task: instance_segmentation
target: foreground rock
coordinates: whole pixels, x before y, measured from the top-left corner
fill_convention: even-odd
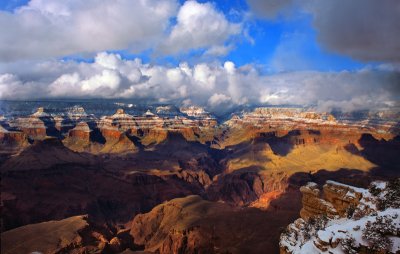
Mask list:
[[[269,211],[265,212],[255,208],[235,208],[223,203],[206,201],[197,196],[189,196],[184,198],[174,199],[163,204],[157,206],[149,213],[137,215],[132,222],[130,232],[134,239],[136,245],[143,245],[146,251],[163,254],[172,253],[265,253],[276,253],[275,244],[277,241],[276,231],[271,229],[280,227],[286,223],[285,220],[291,215]]]
[[[301,188],[303,195],[303,207],[300,214],[301,218],[288,226],[286,231],[281,236],[280,241],[281,253],[320,253],[324,252],[331,253],[400,253],[400,179],[396,179],[389,182],[373,182],[369,190],[350,186],[331,181],[324,185],[324,198],[321,198],[316,184],[310,183]]]
[[[132,244],[132,240],[129,235],[121,231],[115,233],[104,227],[96,227],[89,221],[87,216],[76,216],[57,221],[52,221],[29,225],[21,227],[5,232],[1,234],[1,253],[8,254],[35,253],[118,253],[127,248],[134,248]]]

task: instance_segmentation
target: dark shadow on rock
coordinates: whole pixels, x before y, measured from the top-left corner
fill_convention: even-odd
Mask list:
[[[106,143],[106,139],[105,138],[101,132],[100,129],[96,128],[94,129],[90,132],[90,141],[93,142],[101,144],[105,144]]]
[[[253,166],[237,170],[231,173],[219,176],[218,180],[214,182],[207,188],[206,192],[205,197],[210,200],[215,201],[221,200],[228,203],[236,205],[248,205],[254,201],[258,199],[263,192],[263,181],[258,173],[263,168],[255,166]]]
[[[309,131],[308,129],[309,134],[314,135],[321,135],[321,132],[318,130],[309,129]]]
[[[150,211],[153,207],[167,200],[179,197],[200,193],[203,189],[178,178],[174,175],[159,176],[142,173],[124,174],[120,172],[107,171],[96,165],[86,165],[68,163],[64,164],[58,164],[46,169],[38,170],[1,172],[2,180],[2,192],[11,193],[15,196],[5,201],[1,213],[4,223],[4,231],[23,225],[68,217],[81,214],[88,214],[95,220],[100,223],[125,224],[136,214]]]
[[[69,133],[67,132],[75,127],[75,121],[74,121],[69,117],[64,117],[62,121],[61,122],[61,126],[62,126],[60,130],[61,133]]]
[[[277,136],[275,132],[260,133],[260,136],[255,139],[259,142],[264,142],[268,143],[274,153],[280,156],[286,156],[293,149],[294,145],[299,145],[304,144],[304,139],[298,138],[297,137],[301,135],[300,131],[298,130],[291,130],[287,135],[280,137]]]
[[[44,124],[46,128],[46,134],[47,136],[56,137],[60,139],[62,138],[61,132],[55,127],[55,122],[53,117],[39,117],[39,118]]]
[[[355,155],[361,155],[361,153],[358,149],[353,143],[348,143],[350,144],[346,144],[344,147],[344,148],[346,151],[351,153]]]
[[[139,150],[140,151],[144,151],[142,150],[146,147],[140,142],[140,140],[137,136],[129,135],[129,133],[127,133],[127,136],[134,144]]]
[[[368,160],[375,164],[383,170],[390,171],[397,171],[400,175],[400,136],[397,136],[392,139],[387,141],[383,139],[379,140],[375,139],[371,134],[363,134],[358,142],[362,147],[361,155]]]
[[[163,161],[173,162],[175,161],[181,165],[184,169],[196,171],[200,170],[204,170],[211,178],[215,175],[221,173],[223,168],[220,164],[220,160],[226,156],[226,152],[222,150],[211,148],[205,144],[195,141],[187,141],[182,134],[177,132],[169,132],[166,139],[161,143],[154,145],[144,147],[147,149],[139,149],[139,152],[133,156],[139,160],[148,160],[152,162]]]

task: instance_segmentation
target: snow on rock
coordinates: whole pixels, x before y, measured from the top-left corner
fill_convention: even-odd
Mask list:
[[[31,115],[34,117],[38,117],[36,118],[45,117],[50,117],[50,114],[47,113],[43,107],[39,107],[36,112]]]
[[[205,111],[205,109],[201,107],[194,106],[191,106],[187,107],[182,107],[179,109],[180,111],[188,116],[192,117],[201,118],[210,118],[211,116],[209,112]]]
[[[331,181],[327,181],[323,188],[324,192],[325,202],[331,205],[339,212],[336,216],[327,217],[328,214],[317,213],[298,219],[289,225],[284,233],[281,234],[280,241],[281,253],[330,253],[334,254],[339,253],[396,253],[400,252],[400,201],[400,179],[396,179],[388,183],[380,181],[371,183],[369,190],[355,187]],[[318,196],[320,195],[318,186],[312,183],[309,183],[301,188],[303,195],[303,205],[310,205],[310,203],[304,202],[304,196],[313,195],[314,199],[324,200]],[[342,209],[346,206],[345,210]]]

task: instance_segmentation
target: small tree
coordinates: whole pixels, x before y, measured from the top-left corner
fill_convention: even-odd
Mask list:
[[[382,191],[382,189],[378,188],[376,185],[372,184],[371,184],[369,188],[369,192],[374,196],[378,196]]]
[[[347,237],[342,239],[341,242],[342,247],[343,251],[347,254],[357,254],[358,252],[357,248],[359,247],[356,244],[355,238],[349,236]]]
[[[386,207],[400,208],[400,178],[398,178],[388,182],[387,191],[384,197],[384,198],[386,202]]]
[[[355,213],[356,208],[354,204],[351,204],[347,207],[346,212],[347,218],[349,218],[349,219],[353,217],[354,211]]]
[[[369,243],[369,249],[379,252],[390,250],[393,243],[386,235],[395,235],[397,231],[395,227],[392,219],[388,216],[377,216],[375,222],[368,221],[362,235]]]

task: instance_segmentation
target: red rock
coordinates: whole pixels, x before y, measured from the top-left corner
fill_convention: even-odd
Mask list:
[[[72,129],[68,132],[68,137],[75,139],[79,139],[87,141],[89,141],[90,137],[90,133],[91,131],[87,123],[85,122],[80,122]]]

